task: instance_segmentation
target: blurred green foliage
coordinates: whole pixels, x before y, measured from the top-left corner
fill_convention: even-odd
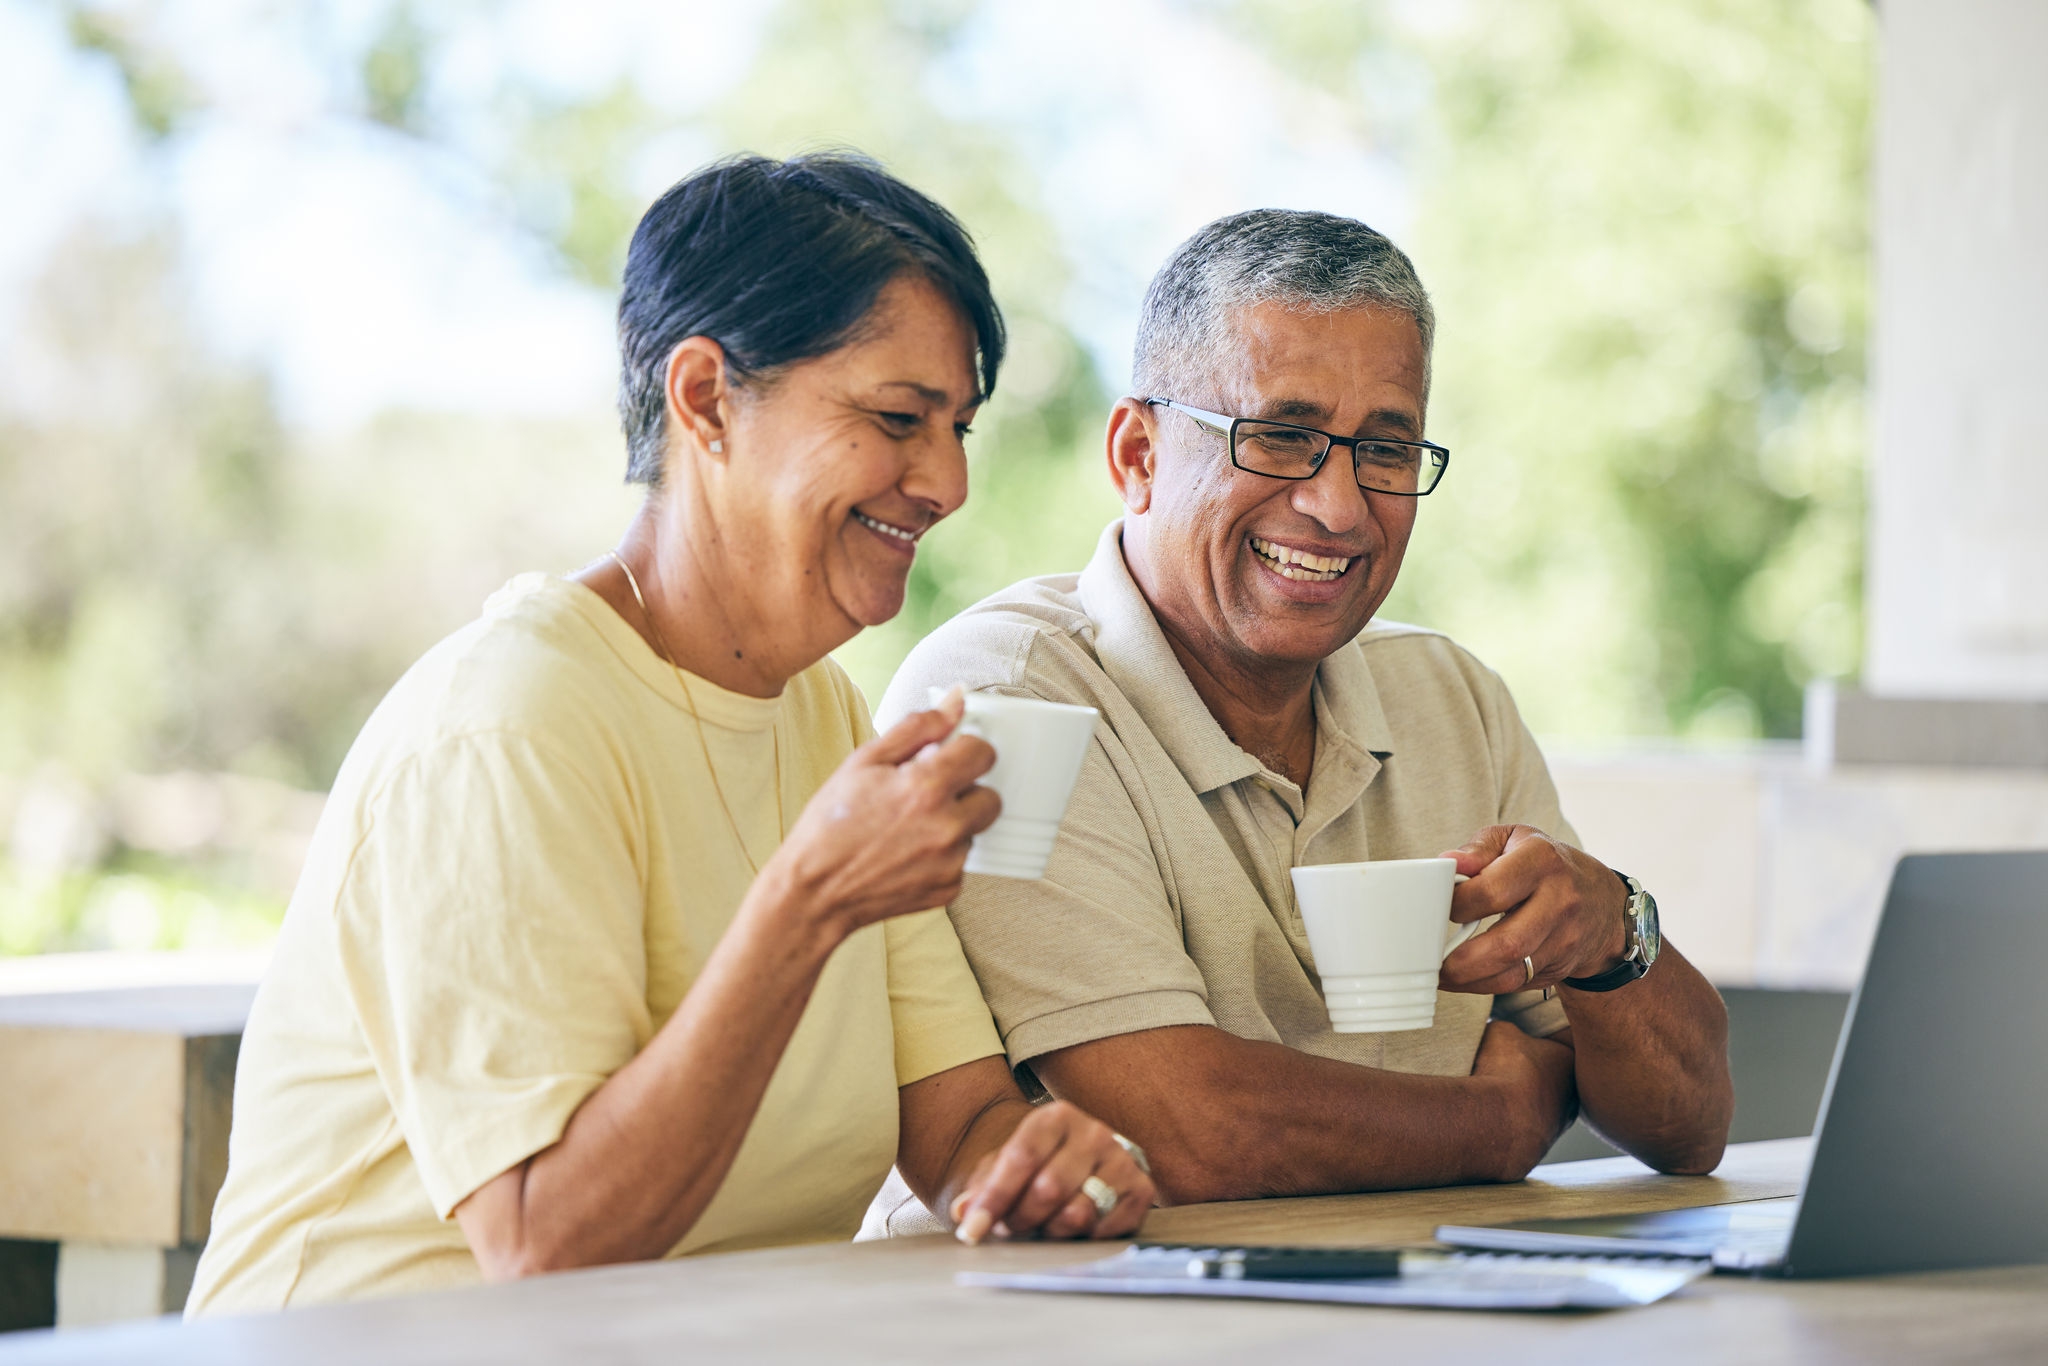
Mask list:
[[[71,39],[80,50],[107,57],[119,76],[138,130],[153,140],[161,140],[173,134],[180,122],[199,107],[199,98],[181,69],[142,31],[147,27],[135,15],[95,5],[71,3],[63,7]]]
[[[167,266],[176,246],[158,237],[125,240],[82,234],[53,265],[37,314],[67,421],[0,424],[0,779],[51,763],[102,787],[125,772],[222,768],[322,788],[378,697],[425,646],[468,618],[517,566],[581,564],[629,514],[633,502],[612,476],[614,438],[602,414],[582,423],[513,422],[395,413],[341,439],[298,436],[281,426],[262,378],[213,360],[192,330]]]
[[[1359,144],[1395,148],[1411,179],[1415,221],[1401,235],[1436,297],[1440,320],[1430,433],[1455,451],[1449,481],[1428,503],[1388,614],[1447,629],[1503,673],[1539,732],[1582,737],[1795,735],[1805,679],[1854,672],[1861,651],[1862,474],[1872,22],[1863,0],[1477,1],[1443,8],[1191,0],[1183,14],[1223,24],[1276,81],[1318,91],[1318,110]],[[93,785],[133,772],[225,769],[323,788],[371,707],[409,661],[519,569],[574,567],[611,543],[633,507],[610,415],[556,423],[393,412],[354,432],[314,438],[283,425],[262,372],[222,360],[200,337],[179,287],[180,241],[166,225],[80,231],[48,265],[33,314],[61,399],[31,415],[0,411],[0,834],[12,791],[53,765]],[[1100,462],[1103,413],[1126,378],[1121,358],[1097,364],[1069,322],[1074,265],[1042,202],[1029,132],[943,108],[930,93],[980,6],[972,0],[784,0],[744,77],[698,115],[666,116],[627,79],[580,99],[506,78],[451,110],[435,63],[462,26],[494,22],[491,5],[393,6],[359,52],[348,115],[467,162],[569,277],[612,290],[653,163],[667,180],[719,152],[858,145],[949,205],[975,232],[1013,329],[1012,359],[972,441],[972,501],[925,539],[900,618],[848,645],[841,657],[872,697],[914,640],[967,604],[1019,577],[1078,568],[1116,507]],[[113,940],[106,897],[158,896],[155,943],[275,914],[276,898],[216,870],[186,875],[114,844],[109,862],[52,880],[0,869],[0,951]],[[144,139],[168,147],[204,97],[122,5],[71,8],[78,48],[116,66]]]
[[[0,856],[0,956],[103,948],[127,952],[173,949],[236,949],[262,946],[273,936],[284,905],[277,897],[247,888],[205,866],[126,852],[106,864],[50,877],[28,875]]]
[[[1707,0],[1648,6],[1601,0],[1551,0],[1547,4],[1475,3],[1468,22],[1424,45],[1435,80],[1413,250],[1441,317],[1432,432],[1454,449],[1450,506],[1432,506],[1390,611],[1449,629],[1506,675],[1540,731],[1584,735],[1797,736],[1805,681],[1854,674],[1860,661],[1872,18],[1862,0]]]
[[[423,131],[432,39],[409,0],[402,0],[388,11],[360,63],[364,112],[372,121],[401,131],[418,132]]]

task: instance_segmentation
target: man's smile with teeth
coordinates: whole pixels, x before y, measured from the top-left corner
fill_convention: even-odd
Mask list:
[[[1344,573],[1354,557],[1323,557],[1286,547],[1254,536],[1249,538],[1249,545],[1266,565],[1287,578],[1312,582],[1333,581]]]
[[[921,530],[915,531],[895,526],[878,520],[855,509],[853,513],[854,518],[864,526],[880,534],[894,538],[908,545],[914,545],[921,534]]]

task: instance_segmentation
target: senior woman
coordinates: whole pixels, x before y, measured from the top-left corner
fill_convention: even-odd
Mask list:
[[[414,666],[375,712],[343,765],[252,1014],[240,1056],[230,1162],[190,1312],[249,1310],[423,1289],[665,1255],[850,1237],[891,1166],[970,1242],[990,1233],[1113,1236],[1136,1228],[1155,1191],[1121,1139],[1073,1107],[1025,1102],[941,906],[958,892],[968,840],[996,816],[987,744],[955,733],[958,699],[874,737],[862,698],[826,653],[899,610],[919,537],[967,495],[963,439],[1002,358],[1002,322],[967,236],[943,209],[863,158],[825,155],[722,162],[680,183],[652,206],[633,237],[619,312],[629,476],[650,490],[617,550],[572,578],[523,575]]]

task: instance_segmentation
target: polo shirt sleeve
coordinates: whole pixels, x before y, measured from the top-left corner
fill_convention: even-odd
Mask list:
[[[1214,1023],[1202,975],[1182,944],[1181,927],[1143,819],[1126,784],[1140,781],[1107,723],[1098,725],[1043,878],[1031,881],[969,874],[962,894],[948,907],[953,927],[1014,1069],[1045,1053],[1106,1037],[1157,1027]],[[920,643],[898,670],[878,708],[877,722],[885,727],[926,704],[930,688],[954,686],[1083,705],[1099,705],[1073,677],[1047,666],[1037,626],[970,615]]]
[[[653,1032],[645,999],[644,900],[620,795],[604,791],[579,765],[554,748],[514,733],[492,732],[442,739],[407,761],[375,799],[337,901],[334,931],[346,987],[370,1058],[437,1214],[444,1219],[476,1188],[559,1139],[577,1106],[630,1059]]]
[[[1574,847],[1582,847],[1580,838],[1563,815],[1558,795],[1540,748],[1522,718],[1504,682],[1489,669],[1483,674],[1489,685],[1482,705],[1501,780],[1499,824],[1526,824]],[[1531,1036],[1547,1037],[1565,1028],[1568,1022],[1562,1003],[1554,996],[1546,1001],[1543,991],[1528,991],[1496,996],[1493,1017],[1512,1022]]]
[[[1111,756],[1114,739],[1100,726],[1084,765],[1043,879],[1030,881],[970,874],[964,892],[951,907],[952,919],[998,1026],[1013,1067],[1053,1051],[1111,1036],[1164,1026],[1214,1024],[1203,979],[1187,950],[1145,827]],[[996,689],[1030,696],[1022,689]]]

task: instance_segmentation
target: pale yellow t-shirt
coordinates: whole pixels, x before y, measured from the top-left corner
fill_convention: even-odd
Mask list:
[[[752,876],[714,789],[676,676],[596,594],[566,580],[530,573],[493,596],[479,620],[438,645],[406,674],[368,722],[339,774],[242,1041],[228,1173],[187,1312],[249,1311],[475,1283],[481,1274],[451,1210],[482,1184],[558,1139],[577,1105],[644,1047],[677,1006],[741,902]],[[734,1164],[711,1205],[671,1254],[850,1238],[896,1155],[899,1086],[1002,1050],[988,1013],[944,913],[926,911],[852,935],[828,961]],[[750,698],[689,678],[718,780],[754,860],[765,861],[811,794],[872,730],[860,693],[829,659],[793,678],[777,700]]]

